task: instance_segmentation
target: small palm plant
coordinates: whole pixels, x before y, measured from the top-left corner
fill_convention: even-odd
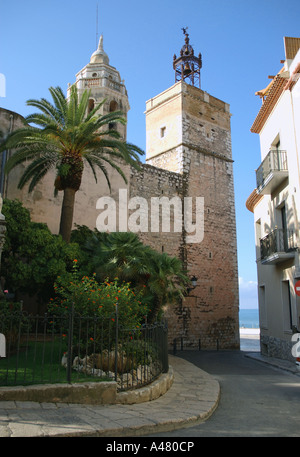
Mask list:
[[[165,305],[179,303],[185,297],[190,280],[186,272],[180,259],[176,257],[172,257],[164,253],[153,252],[151,257],[149,259],[149,264],[148,266],[150,274],[147,284],[148,293],[151,298],[152,308],[148,316],[149,323],[152,323],[157,317],[159,313]]]
[[[9,135],[0,150],[7,148],[17,150],[6,163],[6,172],[8,173],[16,166],[26,162],[26,167],[17,186],[21,189],[29,183],[28,192],[32,191],[50,169],[56,169],[57,173],[54,185],[56,191],[63,191],[63,198],[60,225],[60,233],[65,241],[69,242],[72,228],[75,196],[80,187],[85,163],[91,167],[95,179],[97,182],[97,170],[100,169],[110,187],[107,165],[113,167],[127,183],[120,160],[139,169],[139,157],[144,152],[136,146],[122,140],[118,131],[109,127],[126,122],[120,110],[102,115],[98,114],[105,100],[88,113],[90,91],[86,91],[79,97],[76,86],[72,86],[69,98],[66,98],[60,87],[50,87],[49,91],[53,100],[53,104],[45,99],[37,100],[32,99],[27,101],[27,105],[38,108],[41,112],[27,116],[24,127],[13,132]]]
[[[141,242],[135,233],[127,232],[116,232],[114,233],[97,235],[93,234],[83,247],[90,256],[93,269],[97,274],[97,277],[102,281],[108,278],[113,279],[116,277],[121,281],[130,282],[134,287],[145,284],[146,279],[149,277],[148,260],[151,256],[152,250]]]
[[[153,323],[157,318],[165,305],[179,304],[185,296],[188,288],[190,284],[190,280],[181,260],[179,258],[170,256],[165,253],[159,253],[141,242],[136,234],[125,232],[118,233],[102,234],[100,238],[96,233],[91,235],[85,245],[84,248],[90,257],[93,271],[97,272],[97,277],[102,281],[108,277],[111,281],[116,277],[121,281],[130,282],[132,286],[138,290],[142,289],[144,294],[145,301],[150,305],[150,311],[148,315],[148,322]]]

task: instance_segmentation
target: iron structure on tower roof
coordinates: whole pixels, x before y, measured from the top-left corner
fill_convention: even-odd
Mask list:
[[[173,67],[175,71],[175,82],[182,80],[189,84],[194,86],[201,87],[200,76],[200,71],[202,67],[202,57],[200,53],[199,53],[198,57],[195,56],[193,47],[189,44],[189,35],[187,32],[187,27],[182,29],[185,36],[185,43],[182,47],[180,51],[180,55],[178,58],[174,54],[173,61]]]

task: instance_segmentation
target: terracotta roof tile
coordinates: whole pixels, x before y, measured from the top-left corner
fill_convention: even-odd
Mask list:
[[[286,59],[294,59],[300,47],[300,38],[288,37],[284,37],[284,43]]]
[[[266,98],[262,105],[258,114],[250,130],[254,133],[259,133],[263,127],[267,119],[274,107],[282,93],[287,82],[286,79],[280,76],[281,71],[275,77],[272,82],[266,95]]]

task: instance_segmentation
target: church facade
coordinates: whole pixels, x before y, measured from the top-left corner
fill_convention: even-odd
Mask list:
[[[116,202],[116,230],[126,230],[137,231],[141,240],[155,249],[180,258],[196,283],[179,306],[166,306],[165,312],[168,322],[170,346],[175,338],[181,340],[185,347],[214,349],[219,348],[239,348],[239,306],[235,208],[231,143],[230,108],[228,104],[203,91],[200,86],[201,54],[197,58],[189,42],[189,36],[184,29],[185,41],[178,57],[174,56],[175,84],[146,102],[146,161],[139,172],[128,165],[121,164],[127,179],[127,185],[115,170],[108,170],[112,189],[111,194],[104,178],[95,183],[91,170],[85,168],[81,187],[76,196],[74,223],[95,228],[100,215],[99,198],[107,195]],[[125,85],[116,69],[110,65],[101,36],[98,48],[92,55],[88,64],[77,73],[75,83],[79,92],[90,88],[90,109],[105,98],[101,113],[122,110],[126,119],[130,107]],[[30,195],[26,189],[18,190],[16,184],[22,171],[21,167],[11,172],[3,186],[3,198],[19,198],[30,211],[32,220],[47,223],[52,233],[58,233],[62,197],[53,197],[54,174],[49,173]],[[9,112],[0,109],[0,123],[9,129]],[[126,141],[126,126],[119,125],[121,137]],[[154,223],[154,202],[161,218]],[[21,117],[15,113],[11,113],[19,122]]]

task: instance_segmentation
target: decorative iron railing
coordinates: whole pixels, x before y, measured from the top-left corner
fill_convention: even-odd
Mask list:
[[[288,171],[287,164],[287,156],[286,151],[282,150],[271,150],[265,158],[259,167],[256,172],[257,189],[263,189],[266,179],[270,174],[271,172],[278,171]]]
[[[65,382],[69,383],[108,380],[117,381],[118,391],[133,389],[150,383],[161,374],[168,371],[168,356],[167,327],[166,323],[157,323],[153,325],[145,324],[133,329],[123,328],[118,319],[117,313],[105,319],[94,316],[80,316],[73,311],[61,316],[48,315],[40,316],[27,315],[22,310],[2,313],[0,308],[0,336],[2,336],[2,351],[0,351],[0,386],[23,385]],[[5,358],[3,353],[5,349]]]
[[[273,255],[277,253],[286,253],[294,251],[296,249],[295,234],[294,230],[290,229],[279,229],[277,228],[266,236],[260,240],[260,244],[261,260],[264,260]]]

